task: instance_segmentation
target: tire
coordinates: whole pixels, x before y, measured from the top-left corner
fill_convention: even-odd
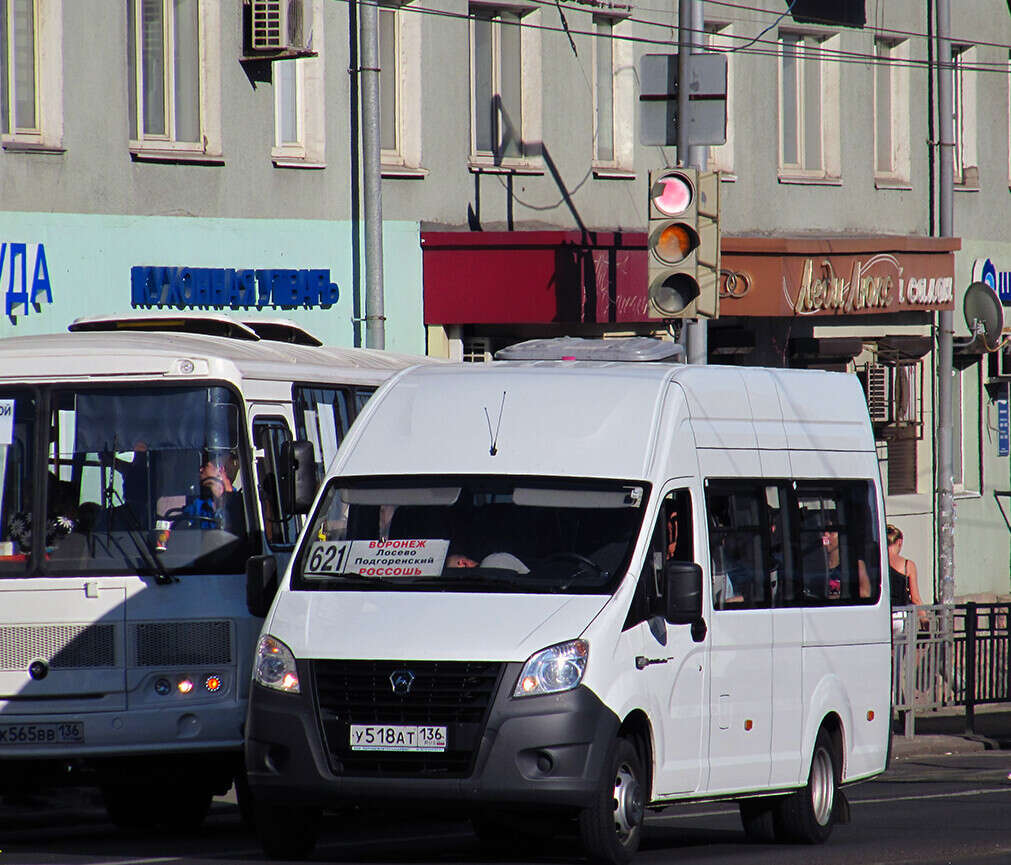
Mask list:
[[[109,784],[100,788],[109,819],[120,828],[132,830],[153,828],[159,826],[168,827],[178,831],[194,831],[202,825],[209,811],[213,796],[210,788],[196,784],[191,785],[175,784],[164,786],[129,784]]]
[[[776,799],[764,798],[747,799],[739,801],[740,816],[745,833],[750,842],[768,844],[776,841],[775,813],[777,806]]]
[[[644,769],[639,755],[631,740],[622,737],[615,740],[601,776],[598,790],[591,805],[579,813],[579,826],[581,839],[591,861],[605,865],[626,865],[633,859],[641,840],[645,801]]]
[[[299,860],[307,858],[315,848],[319,833],[321,818],[321,810],[316,808],[267,803],[256,801],[254,807],[255,834],[266,856],[271,859],[279,860]]]
[[[830,835],[835,822],[837,793],[840,774],[838,758],[830,736],[823,727],[818,734],[813,752],[808,781],[805,787],[786,797],[778,805],[775,813],[776,839],[805,844],[820,844],[825,842]]]

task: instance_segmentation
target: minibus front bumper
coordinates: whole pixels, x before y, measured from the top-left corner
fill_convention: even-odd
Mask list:
[[[318,702],[308,664],[299,664],[300,681],[310,685],[300,694],[281,693],[255,684],[251,691],[246,733],[246,767],[253,793],[259,800],[338,805],[343,802],[430,800],[581,807],[587,805],[599,785],[608,751],[618,731],[619,718],[585,686],[558,694],[517,698],[511,696],[522,664],[506,664],[481,723],[471,733],[472,744],[463,762],[449,767],[416,759],[399,768],[379,759],[375,765],[361,765],[338,754],[349,727],[327,719]],[[458,732],[450,725],[448,733],[450,747]],[[468,735],[461,727],[458,738]]]

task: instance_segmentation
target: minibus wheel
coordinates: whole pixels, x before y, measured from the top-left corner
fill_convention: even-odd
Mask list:
[[[840,771],[835,747],[827,731],[823,728],[819,731],[814,747],[808,781],[805,787],[784,798],[779,805],[775,816],[777,839],[809,844],[820,844],[827,840],[833,828]]]
[[[591,805],[579,813],[580,837],[591,860],[604,865],[627,865],[634,857],[641,839],[645,802],[644,773],[640,756],[631,739],[619,737],[613,745]]]
[[[322,814],[320,808],[304,807],[255,800],[254,805],[255,834],[266,856],[271,859],[290,860],[299,860],[307,858],[315,848],[319,833]]]

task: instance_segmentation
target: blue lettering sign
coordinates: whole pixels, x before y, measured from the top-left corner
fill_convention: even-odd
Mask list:
[[[307,309],[332,307],[339,300],[339,287],[331,281],[329,269],[253,269],[133,266],[130,275],[131,306],[135,308],[170,307],[179,309],[196,308],[234,309],[270,307],[288,309],[299,307]],[[44,292],[50,297],[48,270],[40,248],[40,257],[36,262],[31,299]],[[0,245],[0,273],[2,269],[6,245]],[[9,292],[8,305],[12,303]]]
[[[999,399],[997,403],[998,427],[998,456],[1008,456],[1011,451],[1011,436],[1009,432],[1011,425],[1009,425],[1009,403],[1008,399]]]
[[[7,316],[13,318],[18,307],[23,307],[24,314],[28,315],[32,308],[40,312],[40,302],[43,298],[48,304],[53,304],[53,295],[44,244],[10,242],[12,243],[0,243],[0,288],[4,289],[5,299],[4,308]],[[31,287],[29,290],[29,272],[31,276]]]

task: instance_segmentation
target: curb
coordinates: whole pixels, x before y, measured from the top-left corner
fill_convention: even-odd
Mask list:
[[[960,736],[936,734],[917,735],[912,740],[896,733],[892,742],[892,758],[900,760],[914,757],[967,754],[1000,749],[1000,743],[982,736]]]

